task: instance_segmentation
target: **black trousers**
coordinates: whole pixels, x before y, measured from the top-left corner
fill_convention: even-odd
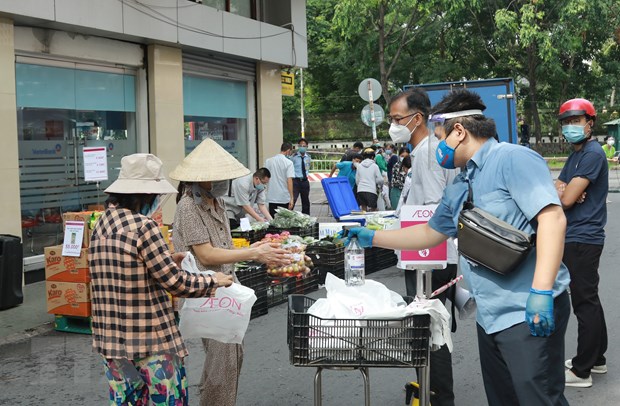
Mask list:
[[[523,322],[496,333],[487,334],[481,326],[477,325],[478,341],[480,361],[488,405],[514,406],[547,405],[552,406],[569,404],[563,394],[565,385],[564,350],[564,339],[570,313],[570,301],[566,291],[554,299],[555,331],[548,337],[536,337],[532,336],[526,323]]]
[[[310,215],[310,202],[309,198],[310,188],[310,184],[307,178],[306,179],[294,178],[293,181],[293,194],[294,204],[296,204],[299,196],[301,195],[302,213]]]
[[[600,257],[603,250],[603,245],[596,245],[581,243],[565,243],[563,262],[568,268],[571,278],[570,287],[572,307],[578,323],[578,332],[577,355],[572,359],[573,365],[572,371],[581,378],[589,377],[592,366],[606,364],[605,354],[608,344],[608,339],[604,312],[598,294],[599,275],[598,271]]]
[[[451,354],[445,344],[439,350],[431,352],[430,361],[430,390],[436,394],[430,399],[433,406],[454,406],[453,380],[452,361]],[[435,270],[432,273],[432,291],[444,285],[456,277],[457,269],[457,264],[448,264],[447,269]],[[416,270],[405,270],[405,279],[407,296],[415,296],[416,292]],[[445,303],[447,298],[452,289],[452,287],[435,297]]]
[[[276,210],[277,208],[281,207],[288,208],[288,203],[269,203],[269,212],[273,219],[274,216],[275,218]]]

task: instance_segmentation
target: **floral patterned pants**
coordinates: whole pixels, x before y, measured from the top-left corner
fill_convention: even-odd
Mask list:
[[[159,406],[188,406],[188,384],[182,358],[172,354],[163,354],[135,360],[121,359],[103,359],[106,377],[109,383],[110,405],[117,406],[148,406],[152,405]]]

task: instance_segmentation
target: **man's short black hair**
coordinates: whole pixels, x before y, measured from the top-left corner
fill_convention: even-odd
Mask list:
[[[353,144],[353,148],[359,148],[357,149],[362,150],[364,147],[363,143],[359,141]]]
[[[404,158],[401,164],[401,165],[405,167],[410,168],[412,167],[411,157],[409,154],[408,156]]]
[[[307,147],[309,144],[307,140],[308,139],[302,138],[301,137],[298,141],[298,144],[302,143],[302,142],[306,144]]]
[[[423,89],[419,88],[410,88],[398,94],[393,97],[389,105],[391,105],[398,100],[405,98],[408,106],[411,111],[419,112],[423,115],[425,120],[427,120],[431,107],[430,99],[427,93]]]
[[[263,167],[261,168],[260,168],[255,172],[253,176],[257,177],[262,180],[263,179],[266,177],[269,178],[271,178],[271,174],[269,170],[267,168]]]
[[[362,162],[363,158],[362,154],[358,153],[354,155],[353,155],[351,159],[352,160],[356,159]]]
[[[281,144],[281,147],[280,152],[284,152],[292,149],[292,144],[289,142],[285,142]]]
[[[484,111],[486,107],[481,98],[477,93],[468,90],[460,89],[451,92],[444,96],[441,101],[434,106],[432,110],[432,115],[437,114],[455,112],[467,110],[480,110]],[[455,123],[459,123],[475,137],[487,139],[492,138],[496,136],[496,126],[494,120],[483,115],[472,115],[449,119],[444,122],[445,132],[446,136],[450,134],[454,128]]]
[[[400,147],[398,151],[398,155],[400,155],[405,152],[410,153],[409,149],[406,147]]]

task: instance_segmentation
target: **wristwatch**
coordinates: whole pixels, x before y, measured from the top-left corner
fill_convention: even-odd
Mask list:
[[[214,273],[210,275],[211,279],[211,282],[209,286],[212,288],[217,288],[219,286],[218,283],[217,279]]]

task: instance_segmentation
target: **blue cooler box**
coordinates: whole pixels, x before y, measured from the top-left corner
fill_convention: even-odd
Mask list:
[[[343,216],[351,214],[352,211],[360,210],[359,206],[355,198],[351,185],[350,185],[347,177],[337,177],[333,178],[326,178],[321,181],[329,206],[333,214],[334,218],[339,219]]]

